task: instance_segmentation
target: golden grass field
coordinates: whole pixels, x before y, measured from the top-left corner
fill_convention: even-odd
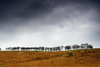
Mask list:
[[[50,52],[45,52],[39,51],[41,52],[37,51],[0,51],[0,67],[100,67],[100,49],[90,49],[89,51],[88,49],[86,53],[85,50],[78,50],[66,51]],[[72,55],[69,55],[70,54]]]

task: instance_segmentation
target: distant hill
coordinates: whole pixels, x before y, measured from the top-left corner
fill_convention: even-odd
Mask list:
[[[0,51],[0,67],[100,67],[100,50],[99,48],[97,49],[90,49],[86,51],[82,49],[80,50],[65,51],[51,52],[34,51]]]

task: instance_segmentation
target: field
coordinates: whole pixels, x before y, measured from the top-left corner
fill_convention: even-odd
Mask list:
[[[100,67],[100,49],[91,49],[86,51],[84,50],[78,50],[66,51],[50,52],[33,51],[0,51],[0,67]]]

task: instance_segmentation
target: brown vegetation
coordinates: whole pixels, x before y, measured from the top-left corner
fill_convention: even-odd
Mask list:
[[[31,51],[0,51],[0,67],[100,67],[100,49],[90,49],[89,51],[88,49],[86,53],[84,50],[79,50],[65,51],[51,52]]]

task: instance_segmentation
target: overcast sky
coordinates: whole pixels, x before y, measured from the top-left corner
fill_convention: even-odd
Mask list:
[[[100,1],[98,0],[0,0],[0,47],[4,49],[4,48],[9,47],[20,46],[20,47],[24,46],[28,47],[47,46],[62,46],[78,44],[80,45],[82,43],[88,43],[94,46],[95,47],[100,48],[100,12]]]

